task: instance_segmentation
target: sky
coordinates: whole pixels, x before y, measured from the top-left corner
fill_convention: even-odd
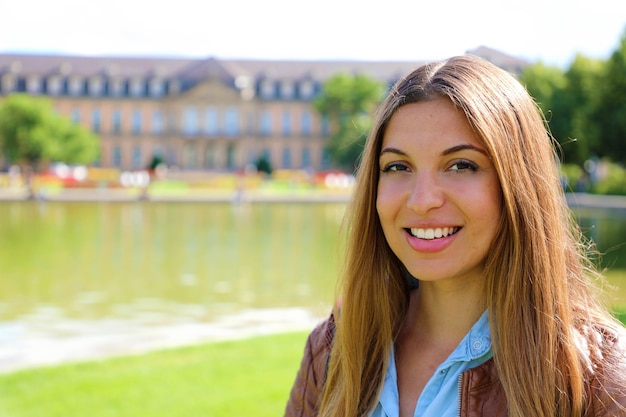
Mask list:
[[[593,58],[607,59],[616,48],[626,29],[626,1],[622,0],[357,0],[101,0],[0,0],[0,53],[50,53],[57,54],[221,58],[253,59],[415,61],[434,60],[464,53],[479,46],[486,46],[516,57],[566,68],[577,53]]]

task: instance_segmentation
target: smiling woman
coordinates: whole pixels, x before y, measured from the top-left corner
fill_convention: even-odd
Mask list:
[[[597,299],[592,283],[599,275],[590,262],[585,241],[568,208],[561,188],[554,144],[536,104],[514,77],[484,60],[468,55],[421,66],[397,83],[380,108],[361,160],[353,202],[347,212],[348,231],[347,252],[337,310],[312,333],[287,407],[286,416],[362,417],[421,416],[612,416],[626,413],[626,335],[623,327]]]
[[[377,211],[386,240],[393,251],[410,273],[424,281],[443,279],[450,285],[455,281],[480,282],[484,260],[496,234],[501,210],[501,195],[497,174],[484,148],[461,112],[447,99],[436,100],[405,105],[391,117],[383,139],[380,160],[381,174],[378,185]],[[483,303],[465,297],[466,301],[478,309],[472,316],[477,319],[484,309]]]

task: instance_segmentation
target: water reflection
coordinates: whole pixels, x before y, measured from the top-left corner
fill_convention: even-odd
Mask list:
[[[72,317],[126,316],[142,311],[187,311],[180,306],[192,305],[193,316],[209,320],[216,315],[248,308],[303,306],[310,307],[330,300],[337,267],[337,236],[344,206],[332,204],[306,205],[256,205],[150,203],[122,203],[108,204],[86,203],[7,203],[0,206],[0,216],[8,220],[0,226],[0,260],[2,267],[0,320],[14,319],[42,305],[52,305]]]
[[[586,236],[593,240],[602,254],[602,264],[605,268],[618,269],[626,269],[626,216],[624,212],[609,209],[589,208],[582,208],[578,207],[574,211],[577,220]]]
[[[262,332],[301,325],[307,327],[328,312],[332,302],[342,249],[338,240],[345,204],[290,204],[116,203],[5,202],[0,204],[0,299],[0,371],[25,366],[90,356],[125,352],[240,334],[244,328]],[[607,254],[604,259],[605,265],[626,269],[625,247],[626,219],[613,212],[577,209],[577,215],[584,229]],[[626,303],[626,295],[620,293],[616,297]],[[624,292],[626,286],[617,282]]]

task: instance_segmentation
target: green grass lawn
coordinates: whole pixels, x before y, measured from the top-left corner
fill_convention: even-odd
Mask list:
[[[301,359],[307,333],[291,333],[250,339],[243,341],[218,343],[161,351],[139,356],[130,356],[100,361],[24,370],[0,376],[0,417],[149,417],[235,416],[274,417],[283,415],[287,398]]]
[[[217,343],[160,351],[138,356],[129,356],[99,361],[31,369],[0,375],[0,417],[180,417],[211,416],[274,417],[283,415],[286,402],[302,356],[307,333],[290,333],[253,338],[241,341]],[[617,317],[626,322],[626,309],[620,309]]]

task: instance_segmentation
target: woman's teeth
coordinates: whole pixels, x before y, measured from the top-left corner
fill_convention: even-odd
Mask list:
[[[420,228],[410,228],[410,234],[415,237],[422,239],[430,240],[449,236],[459,231],[461,229],[458,227],[446,227],[442,228],[430,228],[426,229]]]

